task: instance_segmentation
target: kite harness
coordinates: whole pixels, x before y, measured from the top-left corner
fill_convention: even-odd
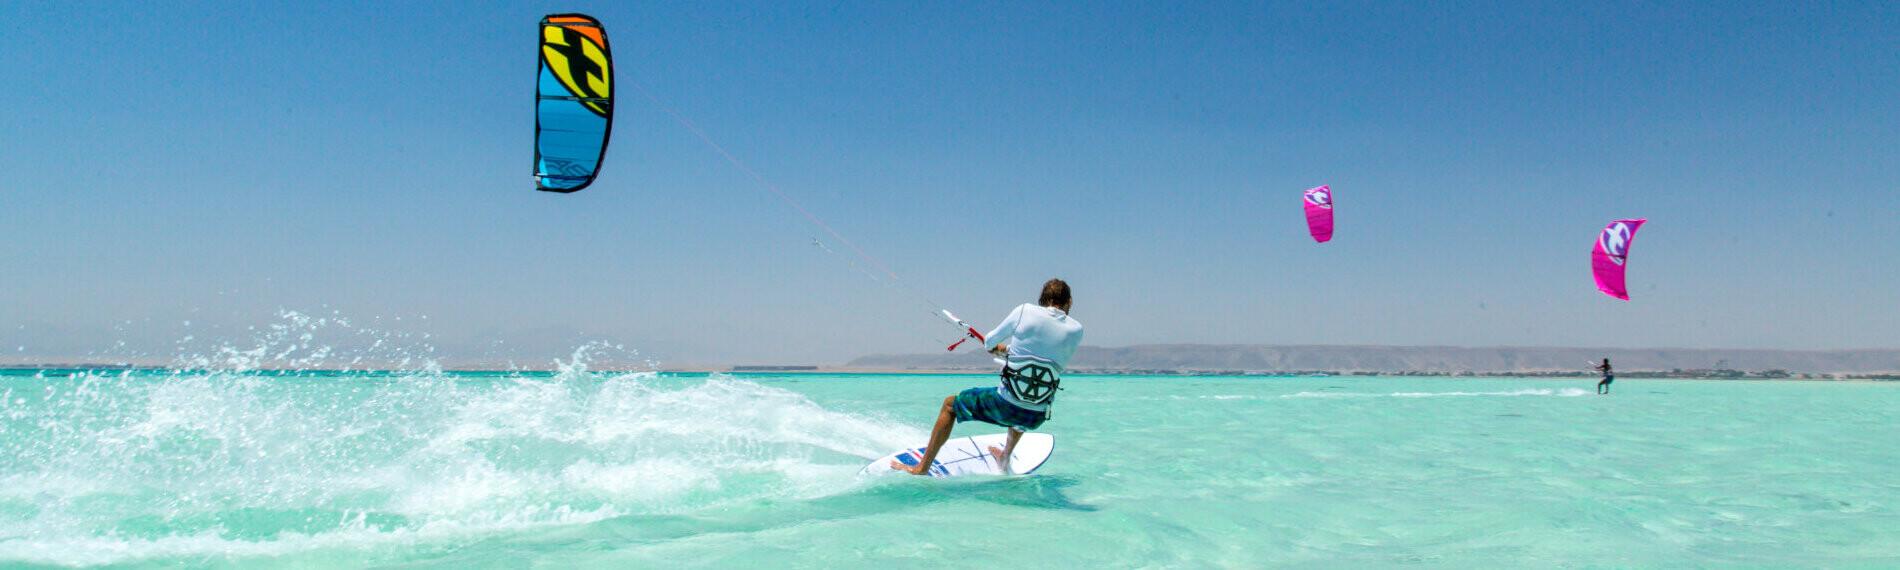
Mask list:
[[[1046,406],[1052,403],[1055,394],[1059,387],[1059,375],[1051,368],[1038,364],[1026,364],[1020,367],[1013,368],[1005,364],[1001,373],[1002,385],[1015,400],[1038,406]]]

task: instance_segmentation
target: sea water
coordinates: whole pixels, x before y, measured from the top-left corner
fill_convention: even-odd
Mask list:
[[[13,371],[0,381],[0,565],[564,567],[922,567],[1595,566],[1900,566],[1900,383],[1619,380],[1610,396],[1594,395],[1594,380],[1319,377],[1069,376],[1045,431],[1059,442],[1052,460],[1034,477],[945,479],[857,476],[867,459],[922,442],[944,395],[994,381],[987,375],[726,375],[602,372],[571,365],[557,372],[293,372],[203,369]],[[962,424],[958,434],[997,433],[992,425]]]

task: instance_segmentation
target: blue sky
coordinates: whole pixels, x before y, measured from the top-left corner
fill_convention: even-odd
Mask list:
[[[664,362],[835,362],[870,352],[931,352],[945,333],[908,293],[871,280],[809,244],[822,234],[630,87],[636,80],[749,165],[902,276],[907,286],[987,326],[1053,274],[1072,281],[1090,345],[1182,342],[1833,348],[1900,346],[1900,228],[1900,7],[1890,3],[1366,3],[1276,4],[522,3],[102,4],[0,3],[1,106],[0,340],[11,360],[121,352],[170,355],[182,337],[239,339],[286,308],[423,333],[451,356],[504,352],[532,361],[562,356],[583,339],[616,340]],[[572,196],[531,191],[534,22],[558,11],[589,12],[609,27],[619,83],[614,140],[598,183]],[[1634,246],[1628,304],[1593,291],[1587,252],[1601,224],[1618,217],[1649,217]],[[1334,242],[1316,246],[1304,235],[1299,190],[1333,184],[1340,225]]]

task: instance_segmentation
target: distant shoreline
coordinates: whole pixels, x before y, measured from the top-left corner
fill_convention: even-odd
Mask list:
[[[1620,378],[1847,380],[1900,380],[1900,349],[1785,350],[1773,349],[1530,347],[1492,347],[1349,345],[1157,344],[1112,347],[1085,345],[1076,350],[1070,373],[1101,375],[1182,376],[1354,376],[1544,378],[1596,378],[1593,368],[1606,357],[1615,364]],[[603,358],[579,363],[592,371],[761,374],[838,374],[993,375],[998,370],[989,353],[967,351],[865,355],[846,362],[700,361],[676,358],[649,360]],[[211,365],[240,365],[270,374],[301,372],[324,374],[403,369],[435,369],[473,375],[553,372],[568,364],[553,360],[510,360],[443,356],[419,362],[378,359],[361,362],[343,359],[299,365],[280,360],[215,362]],[[53,354],[0,359],[0,371],[64,370],[174,369],[178,362],[167,358]]]
[[[1809,350],[1658,348],[1390,346],[1351,345],[1154,344],[1111,347],[1084,345],[1075,352],[1070,370],[1114,374],[1191,375],[1202,374],[1305,374],[1431,376],[1595,377],[1594,367],[1606,358],[1615,364],[1618,377],[1807,379],[1866,378],[1900,379],[1900,349]],[[987,370],[993,367],[987,354],[937,353],[868,355],[843,364],[842,368],[941,370]]]

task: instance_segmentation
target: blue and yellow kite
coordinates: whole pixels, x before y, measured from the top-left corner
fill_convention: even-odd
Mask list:
[[[581,190],[591,184],[599,172],[611,131],[613,115],[612,80],[612,62],[604,27],[594,18],[580,14],[559,14],[546,16],[540,23],[539,69],[536,99],[536,149],[535,174],[538,190],[567,193]]]

